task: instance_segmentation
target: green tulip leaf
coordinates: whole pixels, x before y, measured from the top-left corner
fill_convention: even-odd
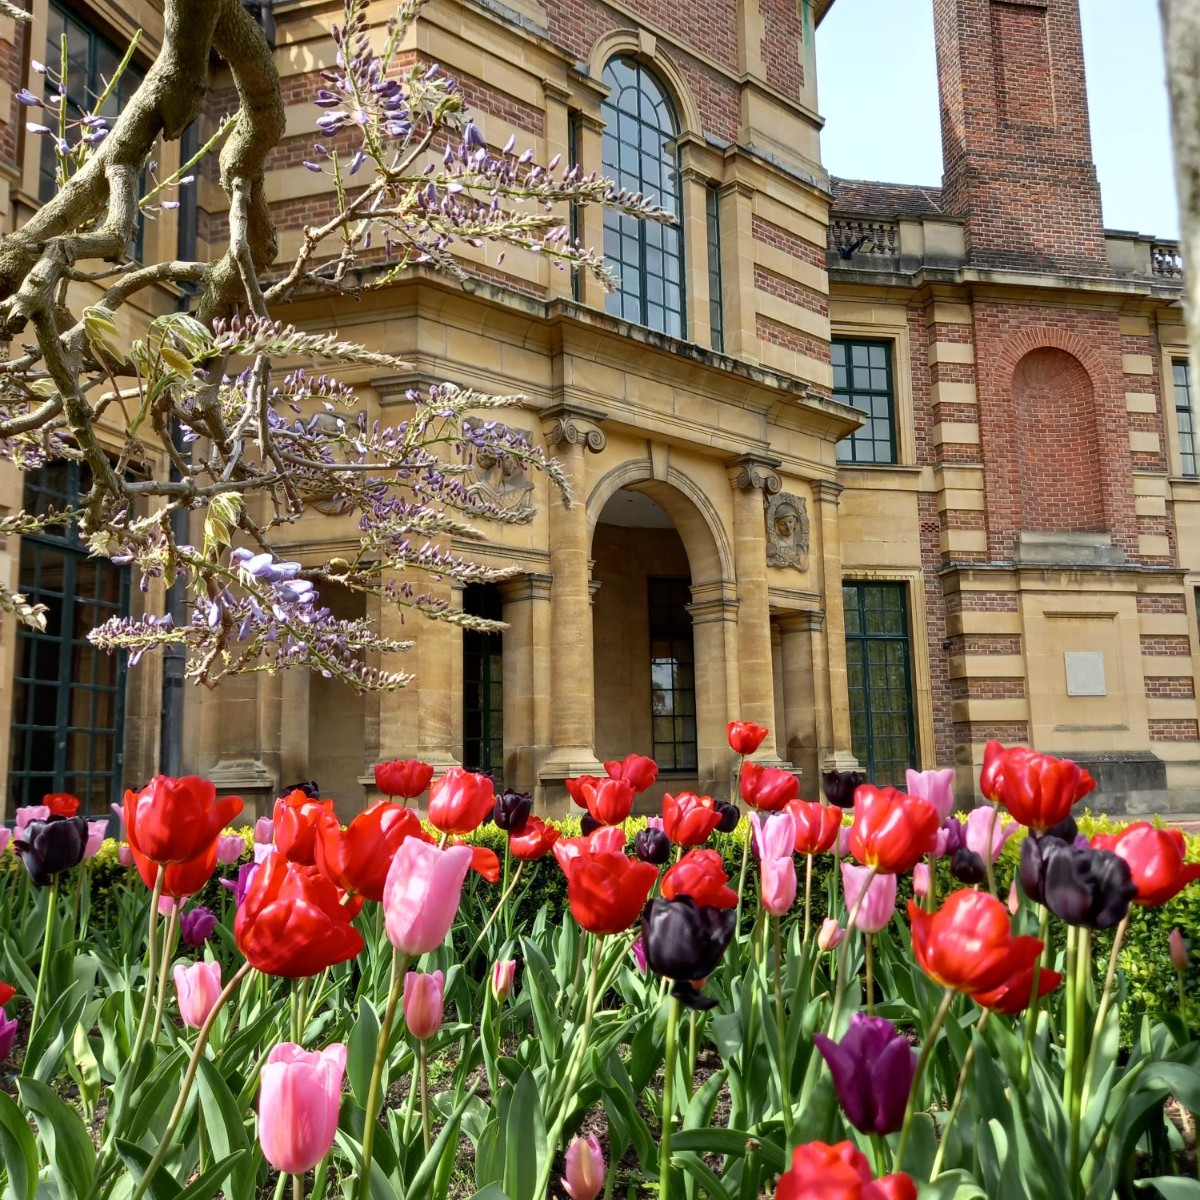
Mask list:
[[[1182,1177],[1167,1177],[1163,1176],[1137,1181],[1138,1188],[1155,1188],[1164,1200],[1200,1200],[1200,1181]]]
[[[511,1200],[536,1200],[537,1182],[546,1150],[546,1128],[538,1088],[532,1072],[526,1070],[516,1085],[508,1109],[504,1138],[506,1151],[502,1187]]]
[[[0,1091],[0,1150],[8,1176],[8,1187],[5,1195],[12,1200],[33,1200],[37,1190],[38,1178],[38,1152],[35,1138],[27,1120],[17,1105],[7,1093]]]
[[[673,1151],[694,1151],[701,1154],[708,1153],[742,1157],[753,1151],[757,1152],[770,1173],[779,1174],[787,1170],[785,1155],[781,1146],[738,1129],[711,1128],[700,1130],[682,1130],[672,1135],[671,1144]]]
[[[52,1178],[65,1200],[84,1200],[92,1186],[95,1162],[95,1149],[82,1118],[45,1084],[32,1078],[20,1078],[18,1084],[21,1100],[36,1120]]]
[[[242,1162],[248,1155],[247,1150],[241,1149],[220,1160],[212,1167],[198,1176],[177,1196],[175,1200],[210,1200],[221,1189],[226,1177],[240,1168]],[[232,1196],[253,1196],[253,1190],[241,1191],[235,1181],[227,1193]]]
[[[257,1153],[252,1153],[248,1136],[238,1105],[229,1087],[215,1064],[207,1058],[200,1058],[197,1078],[198,1094],[204,1121],[204,1129],[215,1160],[230,1163],[232,1195],[249,1196],[253,1194],[259,1159]],[[231,1164],[238,1159],[236,1167]]]
[[[498,1185],[493,1183],[474,1193],[470,1200],[511,1200]]]
[[[681,1170],[690,1178],[684,1182],[695,1181],[712,1200],[733,1200],[733,1196],[712,1169],[696,1154],[689,1152],[676,1153],[672,1151],[672,1164],[674,1168]]]
[[[140,1183],[152,1161],[152,1155],[141,1146],[117,1137],[115,1143],[116,1149],[135,1180]],[[150,1181],[146,1194],[150,1200],[178,1200],[181,1189],[174,1177],[165,1167],[160,1165],[156,1170]]]
[[[349,1036],[347,1048],[347,1078],[356,1101],[365,1108],[380,1029],[379,1022],[374,1009],[369,1000],[364,996],[359,1001],[357,1019]]]

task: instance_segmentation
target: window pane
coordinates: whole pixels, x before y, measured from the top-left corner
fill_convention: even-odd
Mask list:
[[[831,347],[835,399],[868,414],[869,418],[862,428],[845,438],[837,447],[838,461],[889,464],[896,462],[895,416],[890,343],[835,338]]]

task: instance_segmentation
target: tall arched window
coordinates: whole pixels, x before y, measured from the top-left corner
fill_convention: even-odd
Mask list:
[[[608,62],[602,77],[610,92],[601,110],[605,125],[603,140],[603,170],[629,193],[643,193],[677,217],[672,226],[624,217],[610,211],[605,213],[605,255],[620,279],[619,289],[607,297],[608,312],[679,338],[685,330],[681,191],[677,147],[678,124],[671,101],[654,74],[634,59],[618,56]]]

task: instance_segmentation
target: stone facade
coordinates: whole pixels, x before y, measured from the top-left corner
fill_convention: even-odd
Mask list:
[[[462,79],[476,121],[493,147],[513,136],[545,161],[574,143],[583,169],[602,169],[604,68],[618,54],[642,62],[664,86],[677,116],[687,320],[679,340],[610,316],[598,285],[572,281],[536,256],[466,251],[467,288],[421,271],[354,304],[307,296],[282,317],[405,357],[410,375],[356,378],[369,418],[400,419],[412,384],[440,380],[527,397],[511,420],[559,458],[571,487],[569,508],[541,476],[512,481],[496,463],[480,470],[532,519],[454,548],[519,572],[495,594],[506,627],[496,657],[503,751],[496,775],[561,810],[564,779],[627,753],[683,744],[680,763],[656,788],[728,791],[734,765],[723,731],[738,716],[772,728],[759,756],[793,764],[812,797],[820,769],[864,758],[861,671],[876,644],[843,604],[871,585],[894,585],[903,599],[902,737],[916,766],[957,765],[964,801],[985,739],[1025,740],[1096,763],[1116,804],[1200,809],[1195,586],[1200,565],[1200,483],[1182,478],[1170,364],[1184,353],[1173,248],[1102,230],[1087,124],[1076,0],[936,0],[946,166],[944,189],[831,180],[821,165],[813,32],[828,3],[714,0],[683,6],[658,0],[437,0],[414,28],[403,62],[437,62]],[[404,664],[419,681],[401,694],[363,697],[314,676],[254,677],[187,695],[180,763],[265,806],[279,785],[314,776],[348,813],[372,796],[371,763],[419,754],[441,769],[469,758],[479,698],[471,695],[459,629],[377,612],[382,632],[416,641]],[[305,170],[318,72],[331,64],[330,5],[286,0],[272,14],[290,133],[273,154],[270,184],[284,262],[330,202],[324,179]],[[838,448],[861,419],[836,393],[832,343],[851,339],[887,346],[895,461],[849,464]],[[167,752],[149,732],[162,689],[158,673],[143,666],[130,675],[125,764],[130,781],[153,773]],[[295,556],[319,562],[349,543],[344,516],[316,510],[283,536]],[[223,196],[210,167],[198,176],[200,252],[217,250],[225,223]],[[1068,695],[1065,654],[1103,655],[1104,695]],[[650,601],[656,579],[686,585],[682,633]],[[10,207],[17,221],[36,186],[36,149],[25,139],[13,169],[27,184]],[[602,246],[603,214],[581,211],[580,237]],[[225,111],[231,93],[220,78],[205,107],[209,125]],[[346,616],[364,612],[361,597],[322,596]],[[155,232],[164,252],[177,232],[169,216]],[[19,503],[19,480],[6,477],[5,504]],[[0,731],[12,692],[0,677]],[[663,683],[690,649],[694,667]],[[6,549],[15,583],[19,550]],[[472,600],[446,584],[452,604]]]

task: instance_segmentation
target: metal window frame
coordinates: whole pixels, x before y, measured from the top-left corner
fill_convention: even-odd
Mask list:
[[[1189,478],[1195,478],[1199,475],[1196,439],[1196,412],[1193,406],[1189,361],[1185,358],[1172,358],[1170,362],[1172,370],[1172,384],[1176,422],[1176,432],[1179,446],[1180,474]],[[1184,378],[1182,384],[1175,379],[1176,372],[1181,366],[1183,370]],[[1191,428],[1186,430],[1182,427],[1181,418],[1186,413]],[[1190,458],[1190,469],[1187,464]]]
[[[721,266],[721,238],[719,200],[719,188],[711,183],[706,186],[706,215],[709,285],[709,306],[711,346],[714,351],[724,354],[724,333],[723,282]]]
[[[875,457],[858,458],[859,447],[869,441],[872,447],[878,444],[878,439],[866,437],[861,429],[851,433],[837,443],[836,458],[839,464],[869,466],[889,466],[898,464],[898,441],[895,376],[895,340],[887,338],[833,337],[830,345],[846,347],[846,389],[834,389],[834,398],[861,412],[866,411],[851,403],[849,396],[855,394],[886,398],[888,411],[889,457],[885,461]],[[851,351],[854,346],[881,347],[885,349],[887,381],[886,390],[854,386],[852,372]]]
[[[496,775],[503,772],[503,669],[502,632],[463,629],[463,678],[462,701],[463,731],[463,765],[468,769]],[[500,620],[500,602],[498,593],[475,591],[476,586],[487,590],[490,585],[470,585],[464,594],[464,609],[474,615]],[[467,737],[470,716],[479,716],[479,737]],[[499,705],[492,705],[491,699],[498,667],[501,695]],[[477,697],[472,697],[468,682],[477,673],[478,690]],[[472,662],[479,662],[478,673],[470,670]],[[498,744],[498,756],[492,753]],[[482,607],[496,610],[483,612]]]
[[[653,703],[654,692],[653,671],[651,675],[651,735],[652,755],[662,766],[662,773],[693,774],[698,768],[697,695],[695,674],[696,662],[693,624],[685,606],[690,600],[690,581],[688,577],[669,576],[663,577],[647,576],[647,608],[648,642],[667,641],[671,648],[671,660],[674,664],[671,696],[689,691],[692,697],[692,714],[676,712],[672,703],[672,737],[669,742],[657,738],[654,727],[655,714]],[[686,645],[690,655],[689,660],[692,670],[692,685],[690,689],[675,687],[674,682],[674,671],[682,659],[677,650]],[[693,737],[680,740],[675,735],[675,719],[689,715],[693,723]],[[669,613],[669,620],[665,626],[655,627],[655,611]],[[651,651],[650,662],[651,668],[658,660]],[[684,602],[679,603],[681,592]],[[663,598],[656,600],[656,593]]]

